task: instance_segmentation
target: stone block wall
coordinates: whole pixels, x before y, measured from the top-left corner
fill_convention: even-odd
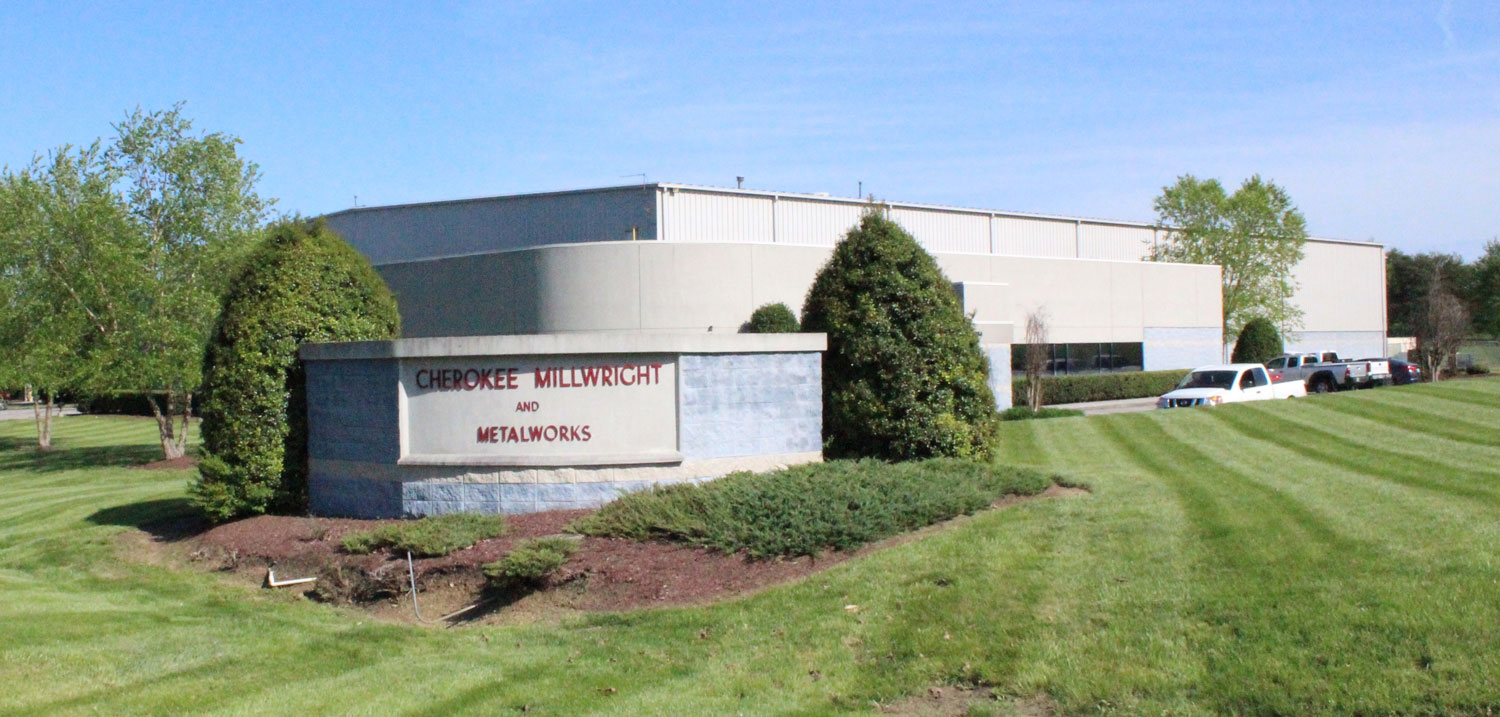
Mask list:
[[[679,364],[679,449],[686,460],[776,454],[813,452],[821,450],[822,418],[821,354],[815,353],[738,354],[682,355]]]

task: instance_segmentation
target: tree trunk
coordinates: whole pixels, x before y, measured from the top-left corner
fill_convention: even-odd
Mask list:
[[[175,439],[173,419],[170,413],[171,409],[173,393],[169,391],[165,393],[166,412],[158,405],[156,397],[151,395],[147,397],[159,429],[159,437],[163,452],[163,460],[169,460],[182,457],[183,453],[182,445]]]
[[[187,392],[184,397],[181,420],[181,429],[176,438],[177,448],[177,455],[181,456],[185,455],[191,417],[192,417],[191,408],[193,393]]]
[[[53,395],[49,390],[44,409],[41,402],[33,397],[32,405],[36,424],[38,449],[44,451],[52,450],[51,434],[53,413]]]

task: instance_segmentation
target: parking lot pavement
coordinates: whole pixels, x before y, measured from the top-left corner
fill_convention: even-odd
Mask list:
[[[1140,398],[1108,401],[1062,404],[1050,407],[1063,409],[1080,410],[1087,415],[1103,415],[1154,410],[1157,397]]]
[[[7,410],[0,411],[0,420],[9,420],[30,419],[34,418],[33,407],[29,404],[18,405],[11,404]],[[78,410],[73,406],[63,406],[61,407],[54,407],[54,416],[63,415],[79,415]]]

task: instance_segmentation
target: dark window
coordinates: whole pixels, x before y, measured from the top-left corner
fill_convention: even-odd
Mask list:
[[[1143,370],[1143,345],[1139,343],[1080,343],[1076,344],[1048,344],[1043,372],[1047,375],[1065,375],[1107,373]],[[1020,376],[1025,374],[1027,348],[1026,344],[1013,344],[1011,348],[1011,367],[1013,375]]]

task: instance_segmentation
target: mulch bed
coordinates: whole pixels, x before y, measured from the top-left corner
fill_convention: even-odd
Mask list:
[[[177,458],[160,460],[149,463],[130,466],[131,469],[140,470],[174,470],[197,467],[197,459],[189,456],[183,456]]]
[[[943,526],[933,526],[847,552],[828,552],[820,556],[764,560],[664,542],[640,542],[627,539],[583,537],[576,552],[536,593],[554,596],[556,606],[572,611],[621,611],[656,606],[697,604],[747,593],[809,575],[858,556],[921,537]],[[317,576],[310,598],[379,610],[382,605],[393,619],[405,619],[392,608],[409,598],[407,555],[382,552],[353,556],[342,551],[340,540],[343,535],[391,521],[275,516],[262,516],[214,527],[182,541],[183,550],[197,565],[236,573],[258,581],[273,567],[278,579]],[[417,558],[412,564],[422,604],[432,615],[485,598],[502,609],[530,595],[488,595],[481,566],[505,556],[520,540],[564,533],[568,524],[591,511],[571,510],[508,516],[508,534],[438,558]],[[1029,498],[1009,497],[996,503],[997,508],[1040,497],[1070,495],[1084,491],[1054,486],[1040,496]]]

